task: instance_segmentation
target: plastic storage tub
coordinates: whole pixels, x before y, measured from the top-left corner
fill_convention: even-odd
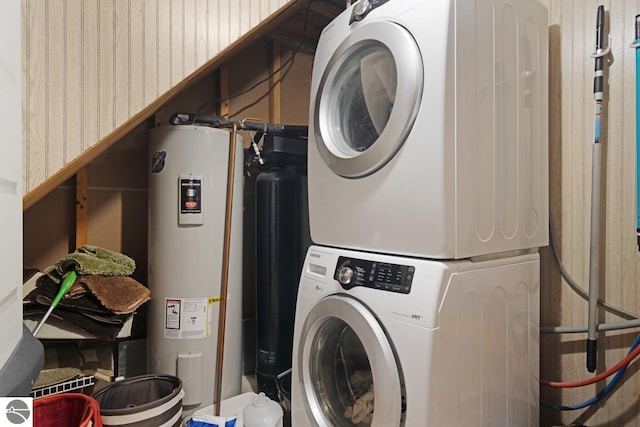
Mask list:
[[[178,377],[166,375],[142,375],[116,382],[94,393],[92,397],[99,403],[102,422],[104,426],[129,426],[144,427],[179,426],[182,415],[182,398],[184,394],[182,387],[182,382]]]

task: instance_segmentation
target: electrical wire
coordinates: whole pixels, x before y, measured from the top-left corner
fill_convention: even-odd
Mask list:
[[[225,97],[207,101],[197,108],[193,122],[195,124],[197,117],[204,107],[208,105],[228,101],[250,92],[262,84],[270,79],[275,75],[283,70],[288,65],[294,61],[295,57],[301,48],[305,40],[301,40],[293,50],[291,55],[275,70],[271,72],[268,76],[260,80],[248,88],[227,97]],[[333,5],[332,1],[326,0],[309,0],[309,1],[306,7],[304,16],[302,38],[306,37],[309,13],[311,4],[317,1],[323,1]],[[272,85],[263,97],[270,93],[276,85]],[[278,81],[279,82],[286,76],[286,72]],[[241,111],[245,108],[244,106]]]
[[[636,357],[640,354],[640,347],[637,347],[628,353],[626,357],[621,360],[617,364],[598,375],[584,380],[572,382],[557,382],[540,380],[539,383],[544,386],[555,388],[574,388],[589,385],[600,381],[608,377],[623,367],[625,367]]]
[[[266,97],[272,92],[276,85],[282,82],[293,67],[295,60],[294,58],[289,64],[288,68],[284,71],[280,77],[270,85],[266,92],[261,95],[253,101],[243,106],[238,110],[234,112],[229,114],[229,117],[234,117],[239,115],[247,109],[257,104]]]
[[[561,411],[576,410],[590,406],[598,402],[613,390],[626,371],[628,363],[618,370],[616,374],[610,382],[596,396],[581,403],[573,405],[552,405],[541,401],[541,406],[549,409]],[[640,336],[639,334],[628,353],[629,354],[640,345]]]

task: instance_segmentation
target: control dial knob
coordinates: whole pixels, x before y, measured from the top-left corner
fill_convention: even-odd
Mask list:
[[[340,284],[344,286],[352,284],[352,282],[354,278],[354,271],[351,267],[347,266],[343,266],[339,268],[337,275],[337,279]]]
[[[358,21],[362,20],[368,13],[371,10],[372,6],[370,0],[360,0],[354,7],[354,18],[357,22]]]

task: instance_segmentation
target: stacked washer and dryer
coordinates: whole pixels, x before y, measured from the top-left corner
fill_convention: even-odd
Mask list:
[[[324,29],[316,51],[311,87],[308,171],[310,230],[314,245],[308,250],[300,282],[295,319],[292,383],[292,426],[358,426],[384,427],[467,426],[538,426],[539,319],[539,247],[548,243],[547,9],[535,0],[358,0]]]

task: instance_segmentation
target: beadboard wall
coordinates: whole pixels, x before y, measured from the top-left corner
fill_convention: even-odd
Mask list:
[[[213,57],[292,0],[72,0],[56,1],[22,0],[23,124],[23,193],[28,193],[159,97],[180,82]]]
[[[558,237],[561,257],[567,269],[584,288],[588,290],[592,153],[594,113],[593,89],[594,61],[590,56],[595,46],[595,24],[598,5],[604,4],[612,45],[605,96],[606,100],[602,141],[600,296],[608,302],[640,314],[640,255],[636,243],[635,51],[628,46],[633,41],[635,15],[640,14],[640,0],[549,0],[550,80],[550,203],[554,228]],[[561,413],[542,409],[541,425],[631,426],[640,423],[639,413],[640,379],[637,363],[630,367],[621,387],[608,398],[591,408]],[[587,302],[576,295],[561,279],[548,249],[544,249],[541,282],[541,326],[578,326],[587,324]],[[570,335],[543,335],[541,341],[541,377],[548,380],[576,381],[592,376],[585,368],[585,334]],[[599,333],[598,372],[602,372],[623,358],[639,331],[633,330]],[[560,391],[541,388],[541,400],[552,404],[574,405],[594,396],[605,386],[601,383],[583,388]],[[601,310],[599,321],[604,322],[617,322],[622,320]]]

